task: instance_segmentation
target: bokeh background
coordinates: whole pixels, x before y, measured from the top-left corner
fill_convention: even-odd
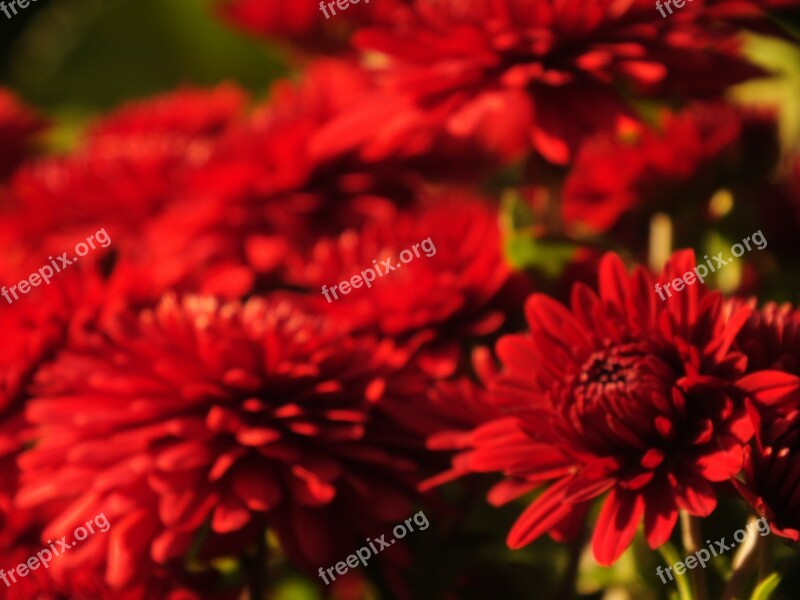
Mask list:
[[[255,102],[267,97],[274,80],[295,73],[290,50],[278,42],[247,36],[214,17],[214,0],[39,0],[10,21],[0,14],[0,85],[9,87],[27,102],[53,118],[53,127],[44,136],[47,149],[56,153],[71,150],[86,125],[106,111],[126,101],[171,91],[185,83],[208,87],[230,80],[250,92]],[[585,538],[569,546],[544,538],[521,550],[509,551],[503,538],[519,515],[519,505],[491,508],[483,501],[489,484],[481,481],[445,489],[444,497],[462,516],[457,520],[443,517],[427,532],[409,537],[415,559],[409,567],[413,598],[420,600],[507,600],[569,597],[575,585],[584,598],[668,598],[672,592],[661,586],[654,573],[664,558],[649,550],[641,539],[611,568],[600,568],[584,551]],[[749,34],[745,53],[772,74],[768,79],[738,85],[731,97],[751,106],[777,107],[781,153],[788,158],[800,145],[800,45],[786,39]],[[558,240],[540,242],[527,235],[510,241],[505,249],[512,265],[535,274],[538,283],[546,281],[554,295],[559,292],[557,278],[569,264],[575,245]],[[726,292],[743,290],[774,301],[796,301],[800,294],[800,260],[768,264],[758,288],[748,289],[743,264],[732,264],[713,285]],[[730,193],[722,189],[709,200],[712,209],[738,215],[731,227],[725,223],[709,234],[697,226],[677,227],[674,245],[714,253],[755,230],[751,220],[732,210]],[[317,600],[323,597],[315,582],[285,562],[276,561],[271,572],[271,600]],[[721,500],[719,509],[705,523],[705,536],[711,540],[730,535],[746,517],[741,502]],[[786,545],[778,550],[785,574],[780,597],[793,598],[800,596],[800,557]],[[370,583],[346,596],[346,590],[338,590],[343,600],[394,598],[391,585],[378,569],[370,569]],[[519,197],[503,204],[504,218],[523,229],[527,213],[516,222]],[[730,568],[731,555],[715,560],[709,568],[724,573]],[[786,31],[800,33],[800,22],[792,18],[781,23]],[[614,245],[613,232],[606,244]]]

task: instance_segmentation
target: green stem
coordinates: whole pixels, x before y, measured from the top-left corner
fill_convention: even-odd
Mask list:
[[[759,547],[759,572],[758,570],[759,581],[762,581],[768,577],[774,570],[774,545],[772,536],[768,535],[765,537],[760,538]]]
[[[694,596],[686,574],[680,575],[673,571],[670,573],[674,573],[676,585],[678,589],[680,600],[696,600]],[[675,547],[669,541],[659,547],[658,550],[661,555],[667,562],[669,568],[677,563],[682,561],[682,558]]]
[[[702,533],[699,519],[690,515],[685,511],[681,511],[680,515],[681,521],[682,538],[685,552],[687,557],[694,554],[700,550],[702,546]],[[695,568],[691,570],[691,579],[696,600],[707,600],[708,596],[705,572],[704,568]]]
[[[574,600],[576,591],[576,582],[579,569],[580,559],[585,542],[586,533],[585,531],[570,545],[568,562],[556,593],[555,600]]]
[[[759,555],[760,538],[752,534],[755,518],[751,517],[748,522],[747,531],[751,532],[745,539],[739,547],[733,559],[731,575],[723,591],[723,600],[737,600],[744,597],[744,589],[750,579],[757,560]]]

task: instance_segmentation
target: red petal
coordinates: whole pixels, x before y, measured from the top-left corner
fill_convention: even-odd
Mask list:
[[[239,530],[247,524],[250,520],[250,511],[240,502],[233,498],[227,498],[224,502],[217,506],[213,513],[212,524],[212,528],[215,532],[222,533],[226,533]]]
[[[644,521],[645,536],[651,549],[656,549],[667,541],[670,537],[678,518],[678,512],[671,491],[663,485],[655,485],[649,489],[646,498],[646,507]]]
[[[697,476],[687,482],[685,481],[680,484],[675,483],[674,477],[671,477],[677,503],[679,507],[688,511],[691,515],[704,517],[710,515],[716,507],[716,496],[710,484],[700,477]]]
[[[738,385],[750,394],[759,403],[767,406],[777,404],[787,399],[800,389],[800,378],[792,374],[776,371],[760,371],[746,376],[738,381]]]
[[[507,540],[508,546],[513,549],[518,549],[526,545],[545,533],[571,512],[572,506],[563,502],[565,490],[572,481],[572,478],[566,478],[549,487],[528,507],[518,519],[509,533]]]
[[[706,479],[710,481],[717,482],[726,480],[734,476],[741,470],[743,461],[743,451],[741,446],[734,440],[725,440],[727,448],[716,449],[701,457],[697,461],[700,474]]]
[[[614,489],[609,495],[605,502],[598,518],[593,538],[593,553],[599,565],[608,566],[614,563],[630,544],[636,533],[644,512],[644,501],[642,495],[624,492]]]

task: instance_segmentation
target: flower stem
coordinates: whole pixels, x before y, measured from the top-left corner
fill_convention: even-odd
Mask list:
[[[247,569],[248,579],[249,600],[262,600],[266,598],[265,593],[268,565],[268,550],[266,538],[266,534],[258,536],[257,542],[255,550],[252,555],[246,558],[245,565]]]
[[[748,535],[740,546],[733,559],[731,576],[726,585],[722,595],[723,600],[735,600],[743,597],[743,591],[749,580],[759,554],[759,542],[760,538],[754,535]],[[755,517],[751,517],[748,522],[748,531],[752,531],[755,519]]]
[[[770,575],[774,570],[774,544],[771,536],[759,537],[759,581],[762,581]]]
[[[699,519],[690,515],[685,511],[680,511],[683,544],[687,556],[694,554],[702,548],[702,533]],[[695,600],[708,600],[708,594],[704,569],[700,568],[691,569],[691,577]]]
[[[675,582],[677,587],[680,600],[695,600],[686,574],[679,574],[675,572]],[[681,557],[676,549],[670,542],[666,542],[657,549],[669,566],[674,565],[681,561]]]
[[[576,588],[576,582],[578,574],[581,554],[585,543],[585,531],[569,546],[569,559],[555,596],[555,600],[571,600],[575,598]]]

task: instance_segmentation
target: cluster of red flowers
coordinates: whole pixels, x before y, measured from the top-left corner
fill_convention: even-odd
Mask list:
[[[304,67],[299,80],[275,82],[268,100],[256,106],[232,83],[209,90],[188,88],[122,107],[94,123],[68,155],[51,157],[42,151],[43,120],[5,91],[0,97],[0,283],[9,286],[101,227],[113,241],[12,305],[0,307],[0,521],[0,567],[10,568],[101,511],[112,526],[11,588],[0,585],[0,598],[234,598],[259,566],[268,530],[292,566],[315,574],[424,505],[436,511],[435,487],[471,473],[501,474],[487,498],[493,506],[535,496],[508,534],[508,546],[519,549],[545,533],[562,542],[592,531],[596,561],[611,565],[631,543],[640,525],[652,549],[669,541],[680,511],[705,518],[715,510],[718,495],[736,490],[786,538],[800,540],[800,311],[744,299],[730,300],[700,284],[661,303],[652,290],[696,265],[692,251],[675,252],[660,273],[626,268],[620,255],[646,262],[646,240],[637,237],[654,212],[688,210],[693,224],[677,231],[688,239],[717,217],[704,203],[716,190],[732,188],[753,215],[764,209],[752,200],[776,171],[778,147],[774,114],[737,109],[722,99],[730,86],[764,74],[742,52],[742,29],[771,30],[765,13],[795,8],[798,2],[708,0],[662,20],[649,0],[383,0],[361,4],[326,22],[314,1],[230,0],[219,5],[227,20],[293,48]],[[531,241],[556,236],[572,243],[571,263],[555,283],[536,270],[515,269],[506,255],[508,236],[521,234],[514,210],[526,213]],[[319,291],[428,237],[437,253],[330,304]],[[800,185],[789,168],[784,179],[772,177],[767,200],[790,211],[764,232],[775,253],[796,254]],[[619,254],[596,252],[595,236],[617,232]],[[220,558],[237,558],[242,572],[233,578],[219,569]],[[401,574],[390,564],[385,576],[402,591]],[[739,287],[768,278],[769,264]],[[666,105],[655,117],[642,106]],[[338,58],[309,57],[323,48]],[[598,498],[603,505],[595,520],[590,509]]]

